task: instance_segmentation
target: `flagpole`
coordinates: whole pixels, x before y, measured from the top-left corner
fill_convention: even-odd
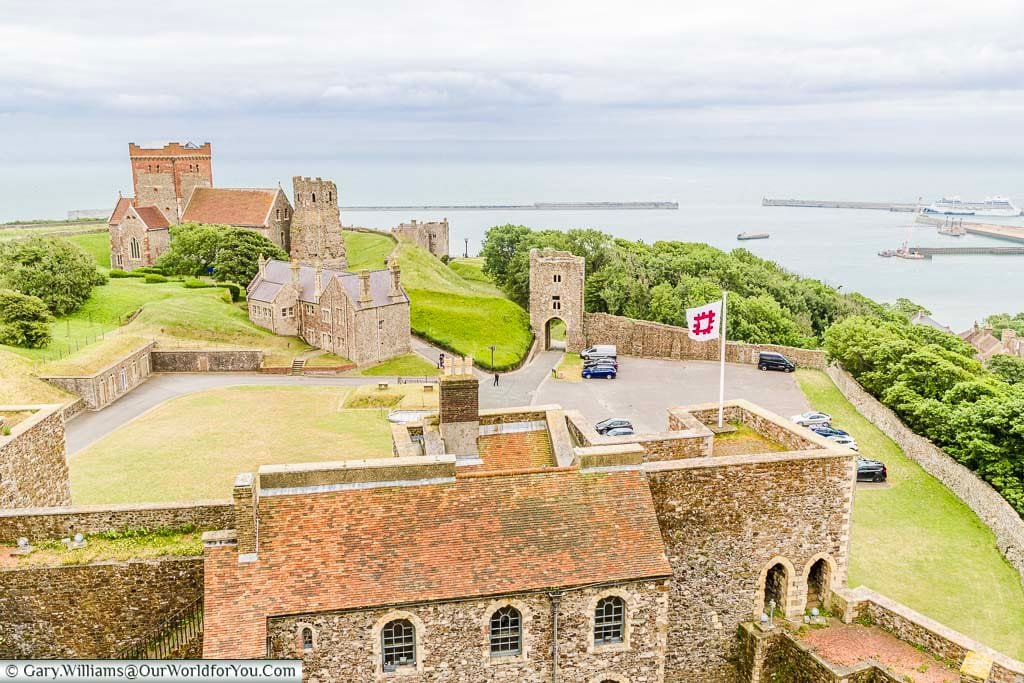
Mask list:
[[[723,290],[722,297],[720,343],[720,387],[719,396],[718,427],[723,428],[724,404],[725,382],[726,333],[726,324],[727,292]]]

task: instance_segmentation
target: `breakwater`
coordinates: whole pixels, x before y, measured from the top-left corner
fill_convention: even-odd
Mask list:
[[[957,225],[962,226],[967,233],[1008,241],[1024,243],[1024,227],[1018,226],[970,222],[964,222],[958,219]],[[916,218],[916,222],[938,226],[945,225],[946,219],[919,214]]]
[[[762,200],[762,206],[812,208],[852,209],[871,210],[878,210],[898,212],[917,212],[919,207],[917,203],[868,202],[822,200],[804,199],[773,199],[765,197]]]
[[[919,253],[928,258],[939,255],[1024,255],[1024,246],[1016,247],[983,247],[979,246],[963,247],[927,247],[913,246],[908,249],[913,253]]]
[[[338,207],[344,211],[483,211],[502,210],[506,211],[559,210],[679,210],[678,202],[646,201],[636,202],[539,202],[527,204],[488,205],[484,204],[472,205],[418,205],[344,206]]]

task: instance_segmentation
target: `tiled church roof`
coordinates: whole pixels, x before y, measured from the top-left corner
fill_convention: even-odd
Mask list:
[[[135,207],[135,211],[148,230],[167,229],[170,224],[166,216],[156,206],[149,206],[145,207]]]
[[[184,224],[190,222],[212,224],[222,224],[246,227],[262,227],[267,224],[276,196],[280,189],[246,189],[197,187],[193,191],[186,206],[181,219]]]
[[[134,198],[130,197],[119,196],[118,200],[112,213],[108,221],[109,224],[117,225],[122,221],[128,210],[128,208],[134,206]]]
[[[641,472],[580,473],[576,471],[463,479],[450,483],[358,489],[311,494],[260,497],[260,544],[257,562],[240,565],[233,552],[207,559],[205,592],[210,620],[205,624],[204,656],[262,656],[267,616],[510,594],[565,587],[666,577],[671,574],[649,488]]]

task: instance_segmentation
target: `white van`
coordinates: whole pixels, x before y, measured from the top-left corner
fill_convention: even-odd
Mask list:
[[[617,358],[617,349],[615,345],[595,345],[583,350],[580,354],[581,358],[585,360],[596,358]]]

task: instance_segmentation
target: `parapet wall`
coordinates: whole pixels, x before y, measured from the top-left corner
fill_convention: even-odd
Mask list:
[[[1021,575],[1024,583],[1024,521],[999,493],[973,472],[956,461],[928,440],[916,434],[902,422],[895,413],[872,397],[850,374],[835,366],[829,366],[827,372],[846,399],[863,415],[903,449],[904,453],[958,496],[994,533],[999,550]]]
[[[739,679],[745,683],[754,683],[758,681],[784,681],[788,683],[905,683],[887,672],[876,661],[867,660],[850,667],[840,667],[825,661],[804,644],[782,629],[766,631],[750,623],[741,625],[738,635],[740,643],[740,655],[738,659]]]
[[[686,328],[601,313],[584,313],[584,327],[587,346],[598,344],[615,344],[621,354],[641,357],[686,360],[719,360],[719,347],[717,343],[695,342],[689,339]],[[826,352],[819,350],[773,345],[727,342],[726,355],[727,362],[757,365],[759,353],[768,351],[781,353],[801,367],[823,369],[827,366]]]
[[[63,507],[36,507],[0,511],[0,543],[11,543],[21,536],[33,541],[64,538],[77,533],[90,534],[131,529],[175,529],[193,525],[200,531],[234,528],[234,508],[231,500],[212,500],[185,503],[71,506]]]
[[[65,505],[71,502],[69,475],[65,457],[65,439],[63,409],[61,405],[15,405],[0,407],[4,412],[18,412],[33,411],[31,415],[15,425],[9,436],[0,435],[0,509],[47,505]]]
[[[155,350],[151,353],[153,372],[259,372],[263,363],[263,351],[256,349],[241,349],[239,350]]]
[[[44,380],[66,391],[82,398],[88,410],[100,410],[128,393],[148,379],[152,372],[151,363],[151,354],[155,344],[151,342],[137,348],[100,370],[88,375],[72,376],[68,375],[40,377]]]
[[[713,436],[712,432],[701,425],[694,429],[684,428],[678,431],[672,425],[671,417],[669,429],[663,432],[615,437],[599,435],[578,410],[566,410],[564,416],[570,434],[577,445],[586,448],[597,446],[616,446],[637,444],[644,449],[644,460],[649,461],[671,460],[700,457],[711,455]],[[680,424],[677,416],[675,424]]]
[[[168,617],[203,596],[203,562],[201,558],[166,558],[162,560],[101,563],[77,566],[33,567],[0,571],[0,620],[3,636],[0,640],[0,658],[110,658],[135,645],[155,631]]]

